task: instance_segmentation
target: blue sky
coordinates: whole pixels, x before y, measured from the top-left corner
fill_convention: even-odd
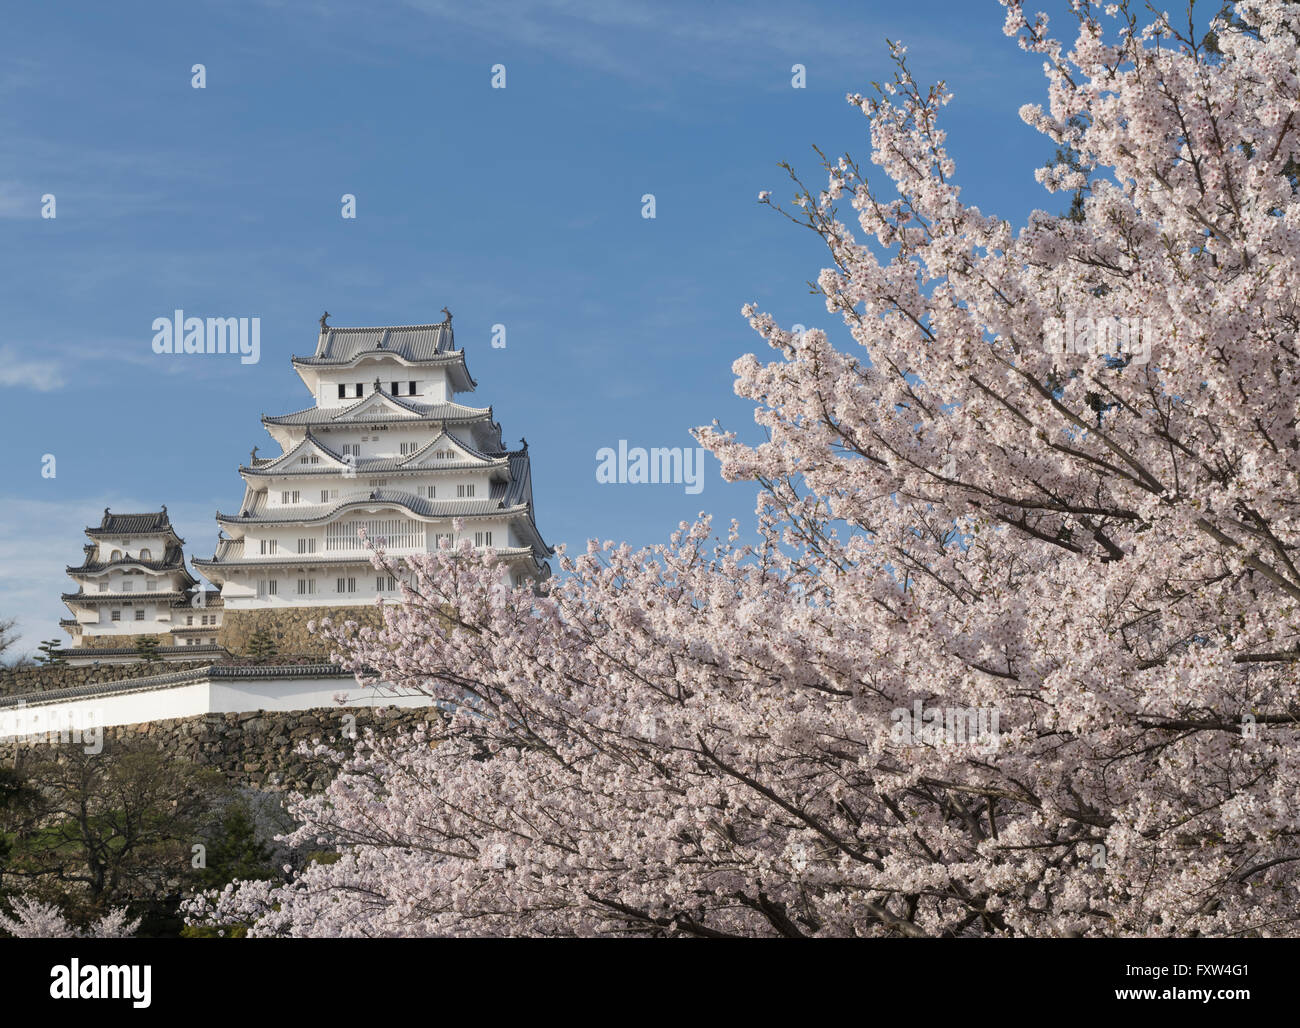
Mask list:
[[[510,445],[527,435],[533,455],[538,525],[549,542],[580,545],[589,537],[656,543],[701,509],[752,524],[754,486],[722,483],[711,457],[702,494],[671,485],[599,485],[595,452],[606,445],[690,446],[689,428],[717,419],[753,439],[752,407],[733,396],[731,361],[763,347],[738,312],[750,300],[784,320],[844,333],[805,286],[827,261],[817,238],[755,203],[761,189],[788,200],[781,159],[820,183],[814,146],[867,158],[866,120],[843,99],[891,75],[885,38],[903,40],[919,80],[945,79],[954,96],[945,120],[965,199],[1020,224],[1033,208],[1062,209],[1032,178],[1051,148],[1017,119],[1020,104],[1045,99],[1040,63],[1002,35],[1003,9],[993,0],[780,4],[763,2],[646,4],[604,0],[521,2],[227,0],[179,4],[57,3],[11,6],[0,42],[0,401],[6,440],[0,459],[0,616],[19,617],[23,650],[57,634],[66,564],[79,562],[84,528],[103,512],[169,508],[190,556],[213,554],[216,510],[234,510],[243,492],[235,470],[253,446],[277,453],[258,417],[303,408],[311,401],[287,358],[311,352],[323,308],[337,326],[435,322],[447,304],[479,389],[461,400],[494,407]],[[180,308],[196,316],[260,316],[263,355],[256,366],[223,356],[168,358],[151,352],[152,320]],[[357,196],[357,219],[340,217],[342,194]],[[507,326],[506,348],[490,347],[492,324]],[[491,89],[492,65],[506,65],[506,89]],[[656,219],[641,218],[643,193],[656,195]],[[806,89],[791,88],[792,64],[806,66]],[[39,216],[45,193],[56,195],[57,218]],[[206,89],[191,88],[193,64],[206,66]],[[56,456],[56,478],[41,477],[43,454]]]

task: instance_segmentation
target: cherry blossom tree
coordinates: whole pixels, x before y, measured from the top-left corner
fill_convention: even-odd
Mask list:
[[[84,929],[71,924],[57,906],[27,896],[20,896],[11,901],[12,915],[0,914],[0,930],[16,938],[74,939],[87,938],[99,938],[120,939],[132,936],[139,927],[140,919],[129,919],[125,909],[114,908]]]
[[[716,425],[698,432],[728,477],[758,483],[757,544],[745,544],[737,524],[719,541],[707,516],[646,551],[593,541],[541,595],[503,588],[493,558],[446,550],[405,561],[403,605],[384,608],[384,627],[323,626],[362,682],[421,689],[446,705],[447,719],[427,732],[360,745],[323,794],[296,798],[297,839],[337,847],[338,861],[312,865],[287,883],[245,883],[194,903],[192,916],[269,935],[618,934],[679,935],[1286,935],[1300,930],[1300,687],[1300,390],[1300,195],[1300,6],[1278,0],[1238,2],[1206,38],[1167,18],[1077,1],[1073,44],[1052,38],[1045,20],[1006,0],[1006,33],[1044,61],[1048,99],[1021,116],[1057,147],[1058,161],[1038,176],[1047,189],[1081,197],[1072,217],[1036,212],[1019,228],[963,202],[940,122],[946,88],[917,85],[898,46],[895,77],[872,96],[848,98],[869,120],[872,179],[850,157],[827,159],[824,190],[795,185],[792,206],[759,199],[823,237],[831,259],[815,283],[844,329],[841,348],[823,331],[791,332],[753,305],[744,314],[772,352],[736,361],[736,393],[753,401],[766,440],[754,446]]]

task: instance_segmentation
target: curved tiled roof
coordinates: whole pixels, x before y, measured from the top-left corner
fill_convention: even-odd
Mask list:
[[[292,357],[294,363],[311,364],[346,364],[364,353],[379,351],[391,353],[410,361],[429,361],[454,351],[454,338],[450,320],[434,324],[404,326],[352,327],[326,327],[319,337],[315,354],[309,358]]]
[[[224,607],[224,599],[219,589],[204,589],[204,601],[200,604],[192,603],[195,593],[191,592],[171,605],[173,609],[189,609],[193,611],[200,611],[211,608],[219,608]]]
[[[87,528],[85,533],[89,536],[108,535],[144,535],[161,533],[174,535],[165,506],[157,512],[125,514],[111,514],[109,508],[105,508],[100,526]]]
[[[356,678],[353,674],[336,665],[323,663],[300,665],[227,665],[215,664],[143,677],[88,684],[38,692],[0,696],[0,707],[25,707],[64,700],[159,689],[206,679],[277,679],[337,677],[342,678]],[[75,648],[57,651],[66,656],[81,657],[93,655],[113,656],[134,653],[133,649],[122,648],[98,650],[87,648]],[[159,648],[159,655],[183,655],[187,653],[200,656],[207,652],[225,652],[221,647],[179,646]]]
[[[254,524],[283,523],[300,524],[324,522],[349,508],[371,506],[379,502],[399,506],[418,516],[428,518],[444,518],[486,516],[517,513],[527,509],[525,504],[506,505],[502,498],[450,499],[430,499],[399,490],[379,488],[373,490],[370,497],[348,498],[337,503],[318,505],[301,505],[292,509],[292,513],[286,516],[264,516],[260,511],[247,515],[226,515],[218,512],[216,516],[219,522],[234,524]]]
[[[83,603],[113,602],[122,603],[133,603],[140,600],[151,600],[163,598],[174,599],[187,595],[178,591],[165,591],[161,592],[143,592],[63,593],[61,599],[66,603],[70,602]]]
[[[95,561],[87,559],[80,566],[66,566],[67,574],[100,572],[119,567],[134,566],[153,571],[184,570],[184,562],[183,549],[176,545],[170,545],[166,548],[162,561],[141,560],[130,556],[108,561]],[[86,547],[88,558],[94,547]]]

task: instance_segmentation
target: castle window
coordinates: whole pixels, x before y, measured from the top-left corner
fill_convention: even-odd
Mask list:
[[[336,591],[341,594],[346,593],[356,593],[356,581],[355,577],[349,577],[345,578],[341,577],[337,579],[337,587]]]
[[[194,618],[193,615],[187,615],[186,622],[187,626],[192,626],[194,622]]]
[[[299,579],[297,583],[299,595],[314,595],[316,590],[316,584],[315,579]]]
[[[122,554],[121,550],[114,549],[111,553],[109,560],[116,561],[122,558]]]
[[[276,555],[278,547],[278,540],[274,539],[262,539],[260,542],[260,551],[262,555]]]
[[[355,394],[358,398],[362,396],[364,387],[362,383],[355,383]]]
[[[430,485],[426,487],[427,493],[428,498],[436,498],[436,485]]]
[[[396,590],[396,579],[392,576],[377,576],[376,581],[376,592],[391,592]]]
[[[475,485],[471,483],[469,484],[457,484],[457,496],[461,498],[472,498],[475,494]]]
[[[134,583],[132,580],[124,578],[120,585],[123,592],[134,591]]]
[[[107,581],[100,580],[98,584],[98,592],[106,592],[108,587]]]
[[[139,558],[142,560],[151,560],[151,549],[145,548],[140,550]]]
[[[391,383],[391,394],[395,396],[399,395],[399,383],[395,381]]]
[[[402,442],[399,447],[401,455],[409,455],[415,453],[417,449],[417,442]]]
[[[121,619],[121,609],[115,609],[111,611],[111,621],[115,622],[119,622]]]
[[[134,620],[139,621],[143,621],[145,617],[145,613],[144,609],[136,609],[134,612]]]
[[[297,552],[300,554],[316,553],[316,542],[315,538],[299,538],[297,542],[298,546]]]
[[[340,383],[338,386],[338,398],[346,398],[346,385]]]
[[[408,393],[412,396],[416,395],[416,382],[411,380],[408,384]]]

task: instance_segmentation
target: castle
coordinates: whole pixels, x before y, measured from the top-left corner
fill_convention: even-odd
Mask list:
[[[445,320],[433,324],[360,328],[330,326],[324,314],[313,354],[290,359],[313,402],[293,413],[262,417],[263,426],[282,452],[263,459],[255,448],[239,471],[245,489],[232,513],[217,512],[218,538],[213,558],[190,563],[217,588],[206,588],[186,566],[183,541],[172,528],[165,505],[157,512],[122,514],[105,509],[100,525],[87,527],[83,562],[66,570],[77,589],[62,595],[71,615],[60,623],[72,641],[56,653],[63,664],[91,671],[77,685],[0,697],[0,739],[19,730],[14,713],[52,705],[66,715],[94,713],[105,726],[223,712],[306,709],[331,703],[346,675],[329,663],[321,644],[306,629],[307,621],[341,609],[374,619],[376,601],[396,602],[401,594],[395,578],[375,571],[363,533],[395,559],[467,541],[502,558],[503,577],[515,587],[539,582],[550,575],[550,549],[535,526],[528,443],[508,450],[491,407],[468,407],[455,398],[476,388],[462,350],[455,349],[451,312],[444,308]],[[269,667],[224,659],[241,654],[258,633],[272,639],[281,653],[301,655],[308,661]],[[93,670],[138,662],[142,657],[184,667],[131,678],[96,676]],[[398,705],[424,702],[413,695]]]

